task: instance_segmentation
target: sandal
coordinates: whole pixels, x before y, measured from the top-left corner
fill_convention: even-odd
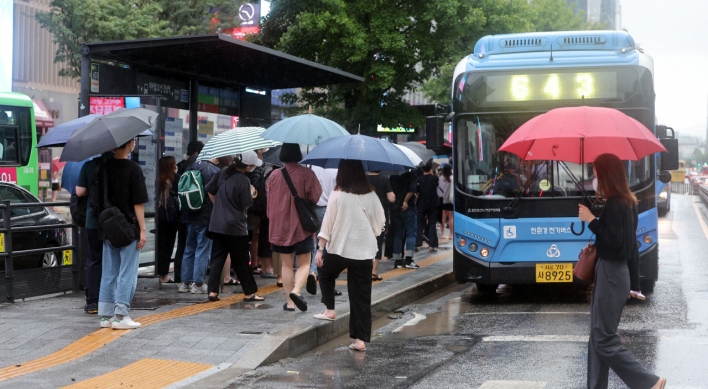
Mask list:
[[[218,295],[212,296],[213,295],[209,295],[208,298],[208,300],[213,302],[220,301],[220,299]]]
[[[256,275],[260,275],[262,271],[260,268],[256,267],[257,268],[252,268],[252,274]]]
[[[259,296],[254,293],[254,294],[249,297],[243,299],[243,301],[256,302],[263,301],[266,299],[263,297]]]
[[[295,311],[295,307],[291,308],[287,306],[287,304],[286,302],[283,306],[283,310],[288,311]]]
[[[349,347],[350,350],[359,351],[366,351],[366,348],[359,348],[354,345],[354,343],[351,343]]]
[[[372,281],[380,281],[384,279],[377,274],[372,274]]]
[[[229,281],[224,283],[224,285],[239,285],[241,284],[237,279],[231,278]]]
[[[307,311],[308,305],[307,307],[307,302],[304,300],[302,296],[294,293],[290,293],[289,296],[290,298],[293,302],[296,307],[301,311]]]

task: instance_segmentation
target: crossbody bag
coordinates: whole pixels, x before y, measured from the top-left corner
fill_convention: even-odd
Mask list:
[[[301,225],[305,231],[313,233],[320,229],[321,223],[315,209],[315,205],[307,199],[304,199],[298,196],[297,192],[285,167],[280,170],[292,194]]]

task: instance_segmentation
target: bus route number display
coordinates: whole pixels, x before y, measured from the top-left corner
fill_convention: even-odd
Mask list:
[[[573,99],[617,98],[617,72],[559,72],[558,73],[501,75],[491,75],[487,77],[486,82],[487,86],[491,92],[486,98],[486,102],[531,101]]]

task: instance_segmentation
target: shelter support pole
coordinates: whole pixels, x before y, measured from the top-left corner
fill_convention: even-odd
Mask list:
[[[190,80],[190,87],[189,110],[189,142],[197,141],[198,121],[198,81],[196,77],[192,77]]]
[[[81,62],[80,85],[79,112],[79,118],[90,114],[90,99],[89,97],[91,82],[91,54],[88,46],[84,45],[81,49],[81,53],[82,57]]]

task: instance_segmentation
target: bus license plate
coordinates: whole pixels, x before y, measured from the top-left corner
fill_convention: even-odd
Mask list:
[[[573,272],[572,274],[573,267],[572,263],[556,263],[552,264],[536,264],[536,283],[546,283],[573,282]]]

